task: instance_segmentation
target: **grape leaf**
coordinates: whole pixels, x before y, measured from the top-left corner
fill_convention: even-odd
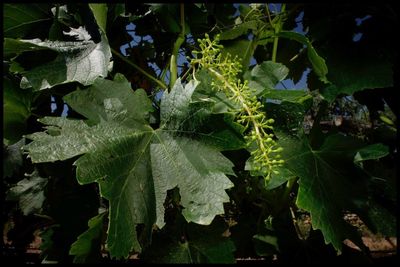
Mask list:
[[[78,40],[73,42],[71,41],[41,41],[40,39],[26,40],[6,40],[4,49],[7,56],[14,54],[19,54],[26,51],[35,51],[45,49],[52,50],[58,52],[58,56],[53,61],[37,66],[30,70],[24,70],[19,72],[24,76],[21,81],[20,87],[24,89],[31,87],[35,90],[41,90],[50,88],[56,85],[76,81],[84,85],[90,85],[99,77],[107,77],[110,62],[111,53],[106,36],[102,33],[101,42],[95,43],[90,39],[91,37],[84,28],[80,27],[76,29],[70,28],[71,31],[63,34],[75,36]],[[13,60],[18,63],[18,58]]]
[[[88,225],[89,229],[80,235],[77,239],[71,246],[69,253],[70,255],[74,255],[74,263],[91,263],[92,258],[91,257],[96,250],[99,255],[101,247],[101,236],[103,232],[103,222],[105,213],[102,213],[94,217],[89,220]],[[97,246],[97,249],[92,247]]]
[[[145,122],[152,105],[143,90],[139,89],[133,93],[127,81],[121,81],[119,77],[117,81],[97,81],[89,89],[76,91],[65,97],[67,103],[89,118],[90,124],[97,123],[91,126],[83,121],[46,117],[40,121],[47,125],[47,133],[39,132],[26,136],[34,141],[25,147],[34,163],[67,159],[84,154],[73,164],[77,166],[77,179],[82,184],[98,182],[102,196],[110,201],[108,238],[107,243],[112,257],[127,257],[131,250],[140,251],[141,247],[136,234],[136,225],[145,224],[145,231],[150,240],[151,230],[154,223],[162,227],[164,218],[163,202],[165,201],[166,191],[177,186],[180,190],[186,220],[202,224],[210,224],[215,215],[224,213],[223,203],[230,199],[224,190],[233,186],[226,174],[234,175],[232,170],[233,164],[222,155],[217,147],[212,145],[212,133],[194,133],[197,124],[201,125],[211,113],[207,110],[209,103],[191,103],[191,96],[198,83],[190,81],[184,89],[179,79],[170,93],[164,93],[161,104],[161,127],[155,131]],[[202,136],[206,136],[207,142],[202,142]]]
[[[300,142],[287,137],[281,137],[279,142],[283,147],[283,157],[286,162],[285,167],[289,169],[293,174],[299,177],[299,188],[297,200],[297,205],[302,208],[310,212],[312,221],[313,228],[322,230],[326,243],[331,243],[340,252],[342,248],[342,241],[347,238],[352,239],[355,243],[361,247],[362,243],[360,237],[357,235],[352,227],[343,220],[344,210],[351,211],[357,213],[362,213],[361,208],[368,209],[368,205],[360,206],[359,203],[366,203],[368,199],[367,186],[368,179],[362,174],[353,161],[355,155],[364,148],[365,150],[365,144],[358,140],[351,137],[338,134],[327,136],[319,149],[312,149],[308,141],[304,139]]]

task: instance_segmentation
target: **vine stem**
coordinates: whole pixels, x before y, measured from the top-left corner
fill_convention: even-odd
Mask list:
[[[111,48],[111,52],[123,61],[131,66],[137,70],[145,76],[151,81],[155,83],[163,89],[166,90],[168,87],[161,81],[157,79],[150,74],[134,63],[128,59],[126,58],[117,51],[115,49]]]
[[[276,36],[274,38],[273,47],[272,58],[272,62],[276,62],[277,51],[279,38],[280,37]],[[283,20],[279,19],[278,23],[274,25],[274,30],[276,35],[277,34],[280,32],[282,25],[282,21]],[[280,13],[281,14],[285,11],[286,5],[287,4],[282,4],[282,5]],[[269,12],[268,13],[269,15]]]
[[[178,54],[179,50],[185,39],[185,28],[184,9],[184,5],[182,2],[180,5],[181,31],[178,37],[174,44],[172,53],[170,61],[170,88],[172,88],[175,83],[177,79],[178,74],[177,71],[177,62]]]

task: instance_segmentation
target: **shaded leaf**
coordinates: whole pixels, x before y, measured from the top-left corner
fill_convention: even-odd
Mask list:
[[[395,215],[391,213],[383,206],[379,204],[375,201],[369,201],[368,203],[368,207],[366,208],[368,217],[371,221],[372,224],[374,228],[377,232],[382,234],[388,237],[396,236],[397,232],[397,219]]]
[[[265,105],[265,111],[269,118],[274,119],[274,132],[277,133],[277,131],[282,131],[287,134],[296,135],[302,132],[304,128],[304,118],[305,114],[309,108],[312,103],[312,98],[308,98],[307,100],[301,103],[296,103],[284,101],[278,104],[277,103],[269,102]],[[279,134],[276,135],[279,137]]]
[[[102,213],[94,217],[89,220],[88,225],[89,229],[80,235],[77,239],[71,246],[70,251],[69,249],[69,254],[74,256],[74,263],[93,263],[97,260],[101,258],[100,252],[101,248],[101,240],[103,231],[103,227],[104,217],[105,213]]]
[[[278,240],[279,239],[275,236],[271,235],[264,234],[266,235],[259,235],[259,234],[253,236],[254,241],[255,245],[255,249],[258,255],[263,256],[271,256],[279,251]]]
[[[16,200],[19,202],[19,206],[22,211],[24,215],[27,215],[38,212],[41,210],[43,203],[45,199],[44,192],[44,188],[47,183],[47,179],[40,177],[37,171],[34,171],[32,174],[26,175],[29,178],[25,178],[9,189],[7,193],[7,200]]]
[[[253,41],[252,41],[245,39],[238,39],[233,41],[225,42],[221,42],[222,45],[223,43],[224,48],[221,52],[222,58],[226,57],[227,54],[230,54],[234,59],[236,55],[237,56],[242,66],[244,72],[248,69],[253,52]]]
[[[235,249],[235,246],[229,238],[222,235],[226,228],[220,222],[220,220],[217,220],[209,226],[196,225],[192,223],[184,226],[187,228],[187,236],[183,241],[177,230],[173,231],[166,231],[165,227],[162,232],[157,234],[154,236],[155,240],[145,255],[145,259],[151,262],[160,263],[171,263],[175,264],[194,263],[235,263],[234,253]],[[176,226],[169,226],[169,228],[174,227],[176,228]]]
[[[280,173],[277,174],[272,172],[271,179],[266,187],[267,190],[271,190],[278,187],[286,182],[287,181],[296,178],[296,177],[291,171],[286,168],[280,166],[275,169]]]
[[[3,31],[4,37],[19,38],[23,38],[26,34],[38,29],[42,26],[48,23],[51,19],[49,12],[49,4],[33,4],[29,5],[23,4],[11,4],[7,3],[9,4],[4,4],[3,15]]]
[[[310,212],[312,221],[313,228],[322,230],[326,243],[331,243],[340,252],[342,248],[342,241],[347,238],[356,238],[355,243],[362,244],[361,239],[357,238],[354,232],[351,228],[343,219],[343,210],[357,210],[355,203],[365,198],[366,190],[366,180],[357,171],[353,162],[353,158],[357,151],[364,146],[361,142],[353,138],[337,134],[329,136],[325,139],[321,147],[316,150],[312,149],[307,140],[300,142],[283,138],[280,139],[280,143],[283,147],[283,157],[286,163],[286,167],[294,174],[299,177],[299,190],[296,205]]]
[[[161,26],[168,32],[173,33],[179,33],[181,30],[179,19],[178,20],[179,16],[178,9],[179,11],[179,5],[175,4],[171,5],[165,4],[150,4],[149,3],[150,7],[149,9],[153,12],[160,22]]]
[[[11,145],[7,145],[3,147],[3,156],[4,154],[3,163],[3,177],[5,178],[10,177],[22,166],[23,160],[22,151],[22,147],[25,143],[25,139],[23,137],[22,139],[15,143]]]
[[[6,77],[3,81],[3,131],[4,137],[13,143],[21,139],[26,130],[26,120],[30,117],[31,113],[31,99],[32,95],[29,90],[22,90],[12,83],[13,82]]]
[[[335,53],[327,58],[330,68],[329,79],[333,84],[326,87],[321,90],[321,94],[326,100],[330,102],[334,101],[336,97],[342,94],[347,95],[352,95],[353,93],[367,89],[380,88],[384,88],[393,86],[393,73],[392,64],[387,60],[383,59],[376,55],[360,56],[353,56],[353,58],[349,58],[344,61],[339,61],[338,57],[341,57]]]
[[[361,148],[363,149],[358,150],[355,156],[354,157],[354,162],[356,163],[361,162],[366,160],[377,159],[381,158],[389,154],[389,150],[387,146],[384,145],[379,143],[380,144],[374,144]]]

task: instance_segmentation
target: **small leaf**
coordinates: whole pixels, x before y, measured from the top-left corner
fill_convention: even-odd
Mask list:
[[[78,237],[76,241],[70,246],[69,254],[74,256],[73,263],[94,263],[101,259],[100,251],[101,249],[101,241],[103,230],[103,225],[105,212],[98,215],[90,219],[88,223],[89,229],[80,235]]]
[[[308,38],[305,36],[299,33],[291,31],[280,31],[277,35],[277,36],[289,39],[294,40],[298,42],[303,44],[304,45],[308,46],[309,42]]]
[[[275,170],[279,172],[277,173],[272,173],[271,178],[266,188],[267,190],[271,190],[278,187],[286,182],[287,181],[296,178],[296,177],[291,171],[286,168],[278,166]]]
[[[307,92],[308,91],[302,90],[292,90],[294,89],[286,90],[273,89],[269,90],[265,90],[265,92],[261,95],[268,99],[272,99],[290,102],[293,103],[298,103],[300,104],[307,100],[312,98],[312,95]]]
[[[101,30],[105,33],[106,33],[106,29],[107,17],[108,8],[106,3],[89,3],[89,6],[92,11],[98,25]]]
[[[329,83],[328,78],[327,80],[326,76],[328,73],[328,69],[324,59],[320,56],[319,56],[314,48],[310,43],[307,48],[307,54],[310,61],[312,65],[314,71],[322,82],[327,83]]]
[[[279,251],[278,238],[275,236],[269,235],[265,234],[267,235],[254,235],[253,238],[255,244],[255,248],[258,255],[263,256],[271,256]]]
[[[281,31],[281,32],[277,34],[277,36],[286,38],[294,40],[301,43],[307,47],[307,52],[308,58],[312,65],[314,71],[321,81],[325,83],[329,83],[329,82],[326,76],[328,73],[328,69],[324,59],[320,56],[319,56],[317,52],[307,37],[299,33],[295,32],[285,31]]]
[[[22,167],[23,160],[22,151],[22,147],[25,143],[25,138],[22,138],[22,139],[15,143],[11,145],[8,145],[4,146],[3,151],[4,155],[3,162],[3,171],[4,169],[3,177],[5,178],[10,177],[18,170]]]
[[[32,174],[26,175],[29,178],[25,178],[9,189],[7,193],[7,200],[19,200],[19,206],[25,216],[40,211],[42,207],[43,202],[45,198],[43,190],[47,183],[47,179],[40,177],[36,169]]]
[[[246,73],[244,76],[245,79],[249,80],[249,87],[256,90],[256,95],[262,95],[266,90],[270,90],[275,88],[276,84],[283,80],[288,75],[289,71],[287,67],[280,63],[276,63],[271,61],[266,61],[253,67],[251,71]]]
[[[231,40],[236,38],[247,33],[249,30],[256,30],[257,28],[257,22],[253,20],[251,20],[234,26],[234,27],[221,33],[220,36],[220,40]]]
[[[229,237],[225,237],[221,234],[226,230],[226,225],[222,225],[218,219],[209,226],[202,226],[191,223],[183,226],[187,229],[187,238],[182,242],[180,241],[180,231],[175,230],[174,232],[168,231],[164,228],[161,233],[157,233],[154,237],[154,241],[149,249],[145,252],[144,259],[149,262],[153,263],[169,263],[176,264],[207,263],[211,264],[220,263],[235,263],[234,250],[235,252],[235,246]],[[169,226],[169,228],[174,227],[176,226]]]
[[[358,163],[362,161],[374,159],[378,159],[384,157],[389,154],[389,150],[388,147],[382,144],[373,144],[368,146],[367,146],[357,151],[356,155],[354,157],[354,163]]]

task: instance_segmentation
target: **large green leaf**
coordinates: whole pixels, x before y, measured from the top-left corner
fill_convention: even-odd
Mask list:
[[[314,229],[320,229],[324,236],[326,243],[331,243],[340,252],[342,248],[342,241],[348,237],[357,243],[362,244],[360,239],[355,233],[353,229],[343,220],[344,210],[351,211],[356,213],[360,213],[360,208],[368,209],[368,205],[361,207],[358,203],[366,203],[368,199],[367,188],[367,179],[356,166],[353,161],[355,155],[366,146],[359,140],[344,135],[336,134],[327,137],[319,149],[312,149],[308,141],[304,139],[300,142],[296,140],[285,137],[280,139],[280,143],[284,148],[283,157],[286,162],[286,167],[294,174],[299,177],[299,190],[297,200],[297,204],[299,207],[309,211],[311,215],[312,223]]]
[[[24,215],[28,215],[34,213],[39,213],[42,208],[43,202],[45,199],[44,192],[44,188],[47,183],[47,179],[40,177],[36,169],[32,174],[26,175],[27,177],[20,181],[14,186],[9,189],[7,193],[7,200],[14,200],[19,202],[19,206]]]
[[[185,207],[183,214],[187,220],[206,225],[210,224],[213,219],[216,215],[224,213],[223,202],[228,202],[230,197],[223,191],[233,186],[231,182],[223,173],[234,175],[232,170],[233,164],[221,154],[216,152],[215,148],[204,146],[201,142],[185,138],[173,137],[165,133],[158,133],[159,144],[151,144],[151,150],[152,166],[155,192],[157,196],[157,225],[163,226],[164,211],[163,204],[168,190],[178,186],[180,190],[181,198],[181,204]]]
[[[50,22],[51,18],[51,14],[49,11],[49,4],[32,4],[28,5],[24,4],[3,4],[3,31],[4,37],[19,38],[23,38],[26,34],[41,28],[45,24]]]
[[[105,213],[102,213],[94,217],[89,220],[88,225],[89,229],[80,235],[77,239],[71,246],[69,253],[70,255],[74,255],[74,263],[93,263],[91,256],[97,259],[101,257],[100,253],[101,247],[101,239],[103,231],[103,227],[104,217]],[[98,256],[98,258],[95,257]]]
[[[326,87],[321,90],[321,93],[324,98],[330,102],[334,101],[338,95],[352,95],[353,93],[367,89],[384,88],[393,86],[393,67],[389,60],[382,58],[378,55],[342,55],[338,52],[331,52],[327,59],[330,67],[329,79],[333,84]]]
[[[210,224],[215,215],[224,213],[223,202],[230,200],[224,190],[233,186],[226,174],[234,175],[231,164],[209,140],[213,138],[213,133],[194,133],[196,123],[200,125],[210,113],[206,109],[208,102],[203,107],[198,103],[191,103],[191,96],[198,83],[189,82],[184,89],[179,79],[170,93],[164,93],[161,104],[161,127],[154,131],[145,120],[152,105],[143,90],[131,91],[129,83],[118,78],[118,82],[104,81],[96,81],[94,85],[86,90],[73,92],[65,98],[68,104],[76,108],[89,119],[90,124],[99,122],[91,127],[83,121],[48,117],[40,121],[47,125],[47,133],[41,132],[26,136],[34,141],[25,147],[34,163],[61,160],[84,154],[74,163],[77,167],[77,179],[81,184],[99,182],[102,196],[110,201],[109,214],[110,219],[107,244],[112,257],[127,257],[131,250],[140,251],[141,246],[136,235],[136,225],[144,224],[149,238],[154,223],[161,227],[164,223],[164,203],[167,190],[176,187],[180,188],[182,205],[184,209],[183,214],[187,220],[202,224]],[[203,138],[209,141],[202,142]]]
[[[84,28],[80,27],[77,29],[71,28],[70,32],[65,34],[77,37],[77,42],[63,41],[41,41],[40,39],[26,40],[6,40],[5,49],[6,55],[15,54],[19,54],[26,51],[33,51],[47,49],[58,52],[57,58],[53,61],[37,66],[30,70],[24,70],[19,72],[24,76],[21,81],[21,88],[26,88],[33,87],[34,90],[41,90],[50,88],[56,85],[76,81],[84,85],[91,85],[97,77],[107,77],[111,54],[110,48],[103,32],[101,42],[95,44],[91,39],[91,37]],[[18,62],[18,58],[13,60]]]
[[[154,184],[156,195],[162,196],[157,199],[157,224],[163,227],[163,205],[166,195],[166,191],[178,186],[180,190],[182,204],[185,208],[183,214],[188,221],[193,221],[200,224],[210,224],[215,215],[224,213],[222,202],[230,201],[224,190],[234,186],[224,173],[234,175],[232,170],[233,164],[228,160],[213,147],[204,145],[199,141],[181,135],[189,130],[194,132],[196,124],[200,124],[208,113],[203,107],[193,111],[190,107],[191,97],[198,83],[193,81],[189,82],[184,88],[178,79],[171,93],[165,92],[162,98],[160,115],[161,119],[161,128],[156,131],[155,141],[151,146],[151,153]],[[208,101],[204,104],[208,106]]]

